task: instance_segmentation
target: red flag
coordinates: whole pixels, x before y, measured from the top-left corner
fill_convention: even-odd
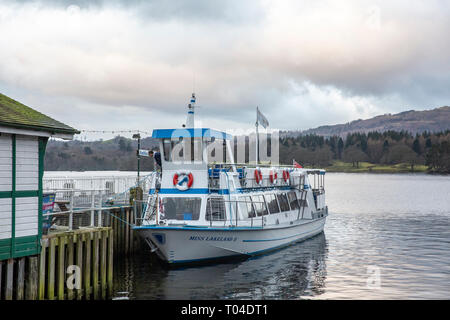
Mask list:
[[[293,166],[296,168],[303,168],[301,165],[294,160],[293,161]]]

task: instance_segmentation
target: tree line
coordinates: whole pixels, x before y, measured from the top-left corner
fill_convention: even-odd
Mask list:
[[[412,171],[416,165],[427,165],[430,172],[443,173],[450,173],[450,130],[435,133],[427,132],[413,135],[406,131],[395,131],[360,133],[351,133],[344,137],[336,136],[326,137],[313,134],[301,135],[294,137],[280,137],[280,163],[290,165],[293,159],[305,166],[322,167],[331,166],[336,160],[350,163],[355,167],[359,167],[361,162],[390,165],[404,163],[410,165]],[[136,140],[118,136],[112,139],[86,142],[76,140],[67,142],[61,141],[48,141],[44,164],[46,170],[72,170],[76,171],[99,170],[137,170],[137,144]],[[157,145],[157,141],[151,138],[141,139],[141,149],[154,149]],[[153,171],[153,159],[144,157],[140,161],[142,171]]]
[[[426,131],[420,134],[413,135],[406,131],[394,131],[359,133],[350,133],[345,137],[335,136],[327,137],[311,134],[280,138],[280,158],[282,163],[291,164],[293,159],[306,166],[328,167],[336,160],[349,163],[358,168],[361,162],[369,162],[373,164],[383,164],[390,165],[402,163],[408,163],[413,171],[415,165],[427,165],[430,172],[446,173],[450,172],[450,130],[434,133]]]

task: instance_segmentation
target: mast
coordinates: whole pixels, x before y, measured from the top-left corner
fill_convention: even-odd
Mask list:
[[[186,126],[188,128],[193,128],[194,126],[194,118],[195,104],[196,100],[195,93],[192,93],[192,96],[188,105],[188,113],[187,117]]]
[[[258,123],[258,106],[257,109],[257,117],[255,125],[256,127],[256,159],[256,165],[260,164],[259,163],[259,140]]]

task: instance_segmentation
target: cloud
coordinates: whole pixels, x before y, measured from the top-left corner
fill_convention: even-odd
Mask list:
[[[81,129],[98,125],[99,113],[105,118],[101,125],[121,126],[125,118],[128,126],[142,128],[142,117],[124,117],[121,112],[146,115],[145,127],[169,126],[172,118],[176,127],[184,120],[185,105],[194,85],[201,107],[197,110],[203,122],[224,128],[243,126],[253,127],[255,108],[258,104],[275,128],[304,128],[368,117],[387,112],[436,107],[447,103],[450,92],[450,76],[444,71],[450,69],[449,4],[445,1],[410,2],[360,1],[339,2],[331,1],[200,1],[56,1],[0,1],[0,91],[14,93],[15,98],[36,107]],[[78,112],[60,112],[64,105]]]

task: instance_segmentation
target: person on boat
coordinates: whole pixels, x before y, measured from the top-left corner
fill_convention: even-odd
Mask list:
[[[154,158],[156,165],[157,163],[157,168],[154,168],[158,171],[161,171],[162,166],[161,165],[161,156],[160,152],[151,150],[149,153],[151,157],[152,156]]]

